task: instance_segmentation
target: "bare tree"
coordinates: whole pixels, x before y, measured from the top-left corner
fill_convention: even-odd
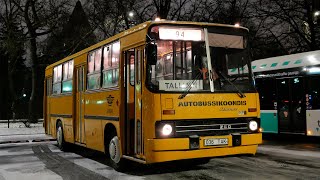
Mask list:
[[[0,37],[1,43],[1,47],[4,51],[5,55],[8,59],[5,60],[7,65],[6,69],[8,73],[6,76],[7,77],[9,90],[8,89],[9,96],[8,98],[11,105],[11,110],[15,112],[15,106],[17,99],[21,98],[21,94],[17,95],[18,92],[22,90],[21,83],[17,83],[14,79],[14,75],[16,79],[18,77],[16,76],[23,77],[23,74],[17,73],[17,69],[19,65],[21,66],[23,60],[21,55],[24,53],[23,48],[23,44],[25,40],[25,37],[23,33],[23,29],[19,20],[18,6],[14,5],[11,0],[1,0],[2,8],[0,16],[1,25]],[[4,85],[2,88],[6,88]],[[21,87],[16,87],[19,86]]]
[[[288,1],[268,0],[256,0],[254,4],[256,19],[264,19],[264,21],[261,30],[263,33],[267,33],[271,37],[275,38],[280,47],[286,48],[288,53],[296,52],[300,52],[319,49],[319,43],[317,37],[319,34],[319,25],[314,21],[315,1],[311,0],[292,0]]]
[[[169,12],[171,8],[171,0],[153,0],[153,5],[155,6],[157,13],[158,17],[161,19],[167,19]]]
[[[65,8],[66,2],[62,1],[58,1],[50,0],[46,1],[30,0],[21,1],[17,0],[12,0],[12,3],[14,3],[18,9],[21,17],[21,24],[25,25],[25,33],[28,40],[30,55],[29,63],[31,67],[31,72],[32,82],[31,89],[32,89],[30,97],[28,110],[29,112],[29,122],[36,122],[38,117],[41,111],[41,96],[42,92],[41,80],[43,78],[42,74],[37,74],[40,72],[39,65],[39,60],[37,52],[38,52],[37,39],[52,32],[58,23],[60,19],[59,18],[61,14],[60,12]]]

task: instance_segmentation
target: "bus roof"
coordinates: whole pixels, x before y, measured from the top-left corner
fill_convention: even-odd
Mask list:
[[[259,72],[275,70],[292,68],[309,66],[316,65],[320,64],[320,50],[316,50],[318,51],[313,51],[295,54],[282,56],[268,58],[264,59],[256,60],[252,62],[252,68],[253,72]]]
[[[135,26],[127,30],[121,32],[115,35],[95,44],[91,46],[76,53],[66,57],[46,67],[48,68],[45,69],[51,68],[60,64],[64,62],[72,59],[90,51],[91,51],[108,43],[119,39],[133,33],[147,28],[151,25],[162,24],[166,24],[185,25],[189,25],[208,26],[213,26],[226,27],[235,28],[235,26],[234,25],[230,25],[214,23],[201,22],[181,21],[175,21],[162,20],[158,21],[147,21],[138,25]],[[236,27],[248,31],[248,29],[240,26],[241,27]]]

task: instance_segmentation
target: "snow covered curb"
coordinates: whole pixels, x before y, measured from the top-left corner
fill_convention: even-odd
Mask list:
[[[17,143],[23,143],[47,141],[52,141],[55,140],[51,137],[46,135],[44,130],[43,123],[41,122],[35,124],[31,124],[29,128],[25,127],[25,125],[21,122],[16,122],[14,123],[10,123],[8,129],[8,125],[4,123],[0,123],[0,144]]]
[[[258,153],[263,154],[267,154],[277,156],[291,157],[300,158],[298,159],[302,158],[302,159],[306,157],[319,158],[320,160],[320,152],[315,151],[299,150],[294,150],[286,149],[282,146],[274,146],[264,145],[260,145],[258,148],[257,154]]]
[[[30,128],[25,127],[25,125],[21,122],[17,122],[19,123],[10,123],[8,128],[7,124],[0,123],[0,136],[20,135],[26,135],[39,134],[43,134],[45,133],[43,125],[41,122],[36,124],[32,124],[31,123]]]
[[[52,137],[45,134],[35,134],[31,135],[16,135],[4,136],[0,136],[0,144],[17,143],[28,143],[35,142],[52,141],[56,141]]]

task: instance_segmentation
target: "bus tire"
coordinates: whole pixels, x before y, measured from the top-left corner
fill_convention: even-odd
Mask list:
[[[117,171],[121,172],[124,171],[125,168],[124,159],[121,158],[120,145],[119,139],[116,135],[111,138],[109,138],[109,141],[107,149],[107,153],[106,153],[108,157],[107,156],[110,165]]]
[[[67,143],[65,142],[63,130],[62,123],[63,122],[59,121],[57,123],[56,130],[57,140],[57,144],[60,150],[62,151],[66,151],[67,149]]]

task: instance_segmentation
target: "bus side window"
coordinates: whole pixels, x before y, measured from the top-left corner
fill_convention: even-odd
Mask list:
[[[88,83],[87,84],[87,88],[88,90],[101,88],[100,87],[100,83],[101,69],[101,62],[102,52],[102,48],[100,48],[96,50],[89,53],[88,58],[88,70],[87,79]]]
[[[320,87],[319,85],[320,81],[320,77],[308,77],[308,87],[309,91],[307,92],[306,97],[307,109],[319,109],[320,107],[320,97],[319,99]]]
[[[57,65],[59,66],[54,67],[53,72],[54,70],[53,85],[53,94],[60,94],[61,92],[61,88],[62,72],[62,65]]]
[[[272,110],[278,108],[274,106],[274,102],[276,102],[276,95],[275,88],[269,88],[271,87],[275,87],[275,82],[274,80],[269,78],[263,79],[261,79],[257,78],[256,81],[257,89],[259,94],[261,105],[261,109],[268,110]]]
[[[63,94],[65,92],[71,92],[72,90],[72,85],[73,69],[73,60],[72,60],[70,61],[69,61],[63,64],[63,77],[62,86],[62,90]]]
[[[119,69],[120,49],[120,42],[118,41],[111,44],[104,46],[103,51],[103,68],[102,72],[103,76],[102,87],[105,88],[114,87],[118,86],[119,76]]]
[[[128,58],[129,58],[128,61],[129,61],[128,63],[130,67],[129,69],[130,79],[130,85],[134,86],[135,84],[135,53],[134,55],[135,51],[133,50],[132,54],[130,54]]]

